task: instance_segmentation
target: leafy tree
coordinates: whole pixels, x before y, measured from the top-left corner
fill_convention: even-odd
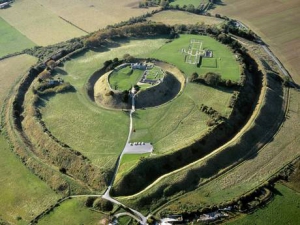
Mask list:
[[[209,73],[205,74],[204,79],[206,84],[213,86],[217,86],[221,79],[221,75],[216,73],[211,72],[207,72]]]
[[[103,211],[108,212],[108,211],[112,211],[113,209],[113,204],[109,201],[106,200],[102,198],[97,198],[93,203],[93,208]]]

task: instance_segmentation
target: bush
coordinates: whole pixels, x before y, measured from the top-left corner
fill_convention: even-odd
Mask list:
[[[106,211],[104,212],[112,211],[113,209],[113,204],[109,201],[106,200],[102,198],[97,198],[93,203],[93,208],[97,209],[101,211]]]

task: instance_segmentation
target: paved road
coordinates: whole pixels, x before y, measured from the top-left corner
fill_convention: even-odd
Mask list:
[[[286,76],[290,77],[290,76],[286,69],[285,69],[281,63],[276,57],[270,50],[266,45],[262,45],[263,48],[266,52],[273,60],[278,66],[282,73]]]

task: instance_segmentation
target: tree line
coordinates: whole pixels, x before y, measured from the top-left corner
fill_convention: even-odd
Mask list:
[[[111,40],[115,38],[136,37],[154,36],[157,35],[169,35],[171,32],[171,27],[167,25],[160,23],[148,22],[144,22],[142,23],[138,23],[115,28],[110,28],[102,30],[100,30],[89,37],[85,40],[85,45],[88,47],[100,47],[106,44],[108,40]]]

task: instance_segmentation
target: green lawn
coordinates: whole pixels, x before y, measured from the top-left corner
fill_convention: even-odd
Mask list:
[[[0,52],[0,57],[16,52],[19,52],[27,48],[30,48],[36,45],[34,43],[16,29],[13,27],[2,18],[0,16],[0,47],[1,45]]]
[[[131,72],[131,70],[130,66],[125,67],[117,71],[115,71],[110,74],[109,81],[111,88],[118,90],[129,90],[132,86],[136,85],[141,78],[144,72],[145,71],[136,69]]]
[[[118,156],[124,147],[126,142],[129,126],[129,119],[128,114],[121,111],[112,111],[101,108],[89,101],[85,93],[85,85],[89,77],[97,70],[102,67],[104,62],[109,59],[113,59],[117,57],[121,58],[127,53],[136,57],[144,57],[164,44],[166,40],[158,38],[159,39],[148,39],[128,41],[123,43],[121,47],[113,48],[109,51],[103,52],[95,52],[89,51],[80,55],[65,63],[63,67],[57,69],[56,75],[71,83],[76,89],[76,93],[59,94],[44,101],[41,108],[44,120],[46,125],[57,138],[89,158],[94,164],[103,167],[113,167],[116,161]]]
[[[165,44],[164,46],[150,55],[150,57],[159,59],[173,64],[183,71],[187,75],[185,76],[189,76],[193,73],[196,72],[202,76],[208,72],[213,72],[221,74],[222,78],[226,79],[230,79],[237,82],[240,78],[240,66],[236,59],[234,55],[228,47],[220,43],[214,39],[210,37],[206,36],[192,35],[181,35],[180,38],[176,39],[170,43]],[[185,56],[183,52],[182,54],[182,49],[188,49],[191,39],[198,39],[202,41],[202,49],[213,50],[213,58],[207,59],[203,59],[203,64],[199,66],[191,64],[187,64],[185,61]]]
[[[277,184],[276,187],[277,192],[273,201],[269,203],[266,207],[258,210],[252,214],[243,216],[234,220],[225,224],[232,225],[246,225],[250,224],[261,225],[281,225],[283,224],[296,225],[300,224],[300,219],[299,215],[300,209],[300,193],[298,193],[281,184]]]
[[[201,103],[213,108],[226,117],[230,114],[231,110],[228,106],[232,93],[231,91],[224,91],[216,89],[203,85],[192,83],[188,83],[184,91],[180,96],[169,103],[159,107],[151,108],[144,110],[137,110],[133,115],[133,127],[136,131],[132,133],[131,140],[133,142],[152,142],[154,146],[155,152],[164,152],[184,146],[198,138],[207,130],[206,121],[210,118],[199,110]]]
[[[195,6],[196,7],[198,7],[201,3],[206,4],[208,3],[208,0],[172,0],[174,1],[169,1],[171,2],[170,5],[178,5],[182,7],[182,6],[191,4]]]
[[[72,198],[74,199],[67,200],[61,204],[58,208],[56,208],[51,212],[47,215],[42,218],[38,223],[40,225],[47,225],[51,224],[60,225],[79,225],[77,224],[91,225],[102,224],[99,222],[103,219],[108,218],[108,215],[93,211],[84,206],[86,205],[85,204],[86,198]]]
[[[12,224],[28,224],[28,222],[45,209],[56,202],[60,197],[43,182],[36,176],[31,173],[12,152],[3,136],[0,133],[0,151],[1,155],[0,160],[0,184],[0,218],[4,219]],[[20,220],[17,220],[18,216]]]

